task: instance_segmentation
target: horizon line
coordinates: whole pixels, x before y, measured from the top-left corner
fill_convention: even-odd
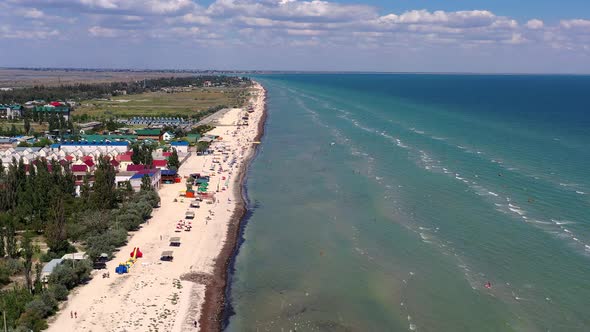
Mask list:
[[[31,70],[48,71],[52,70],[73,71],[108,71],[115,72],[119,71],[140,72],[203,73],[238,73],[261,74],[363,74],[402,74],[425,75],[483,75],[514,76],[518,75],[527,76],[590,76],[590,72],[586,73],[581,73],[565,72],[561,73],[557,72],[502,72],[468,71],[391,71],[351,70],[291,70],[269,69],[191,69],[151,68],[118,68],[96,67],[67,67],[19,66],[0,66],[0,70]]]

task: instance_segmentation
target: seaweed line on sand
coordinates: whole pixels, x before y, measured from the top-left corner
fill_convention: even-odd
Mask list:
[[[226,240],[223,247],[214,264],[214,271],[212,275],[199,277],[195,276],[197,280],[205,283],[205,297],[200,316],[199,321],[200,330],[206,332],[214,332],[221,331],[223,320],[223,313],[226,306],[227,297],[226,290],[229,268],[239,243],[242,222],[247,211],[246,206],[246,199],[244,196],[244,181],[248,168],[258,149],[258,145],[256,145],[245,159],[245,161],[240,169],[236,180],[239,185],[234,187],[239,201],[231,218],[227,231]],[[254,141],[260,141],[264,133],[264,128],[267,115],[266,94],[266,90],[263,90],[264,95],[263,100],[263,113],[258,124],[257,135]]]

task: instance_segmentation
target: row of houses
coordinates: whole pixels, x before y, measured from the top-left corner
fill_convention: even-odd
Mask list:
[[[181,118],[167,117],[134,117],[130,119],[122,119],[118,121],[131,126],[149,126],[153,127],[158,126],[173,126],[177,127],[182,126],[189,126],[193,124],[193,121]]]
[[[149,165],[134,164],[132,160],[133,153],[128,142],[106,142],[101,144],[89,142],[67,142],[59,144],[54,144],[49,147],[22,147],[10,148],[0,151],[0,160],[6,169],[15,160],[23,160],[27,173],[32,167],[36,167],[36,160],[41,159],[57,161],[63,165],[68,164],[74,175],[79,190],[86,176],[91,185],[94,181],[94,173],[97,167],[99,158],[105,158],[113,167],[116,172],[116,182],[118,186],[124,186],[128,180],[135,191],[139,191],[142,178],[147,175],[150,179],[153,187],[158,189],[162,182],[162,170],[169,178],[176,175],[175,171],[168,170],[168,159],[172,153],[158,149],[152,153],[153,162]],[[188,142],[172,142],[171,147],[175,149],[181,158],[188,153]]]
[[[62,102],[56,101],[45,104],[44,102],[40,101],[30,101],[24,104],[26,105],[14,104],[8,105],[4,104],[0,104],[0,118],[5,119],[18,119],[22,117],[24,112],[26,108],[32,112],[47,115],[55,114],[60,115],[69,121],[71,109],[70,104]]]

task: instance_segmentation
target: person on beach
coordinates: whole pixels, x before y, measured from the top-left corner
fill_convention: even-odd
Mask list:
[[[70,310],[70,315],[73,320],[74,316],[73,318],[73,312],[71,311]]]
[[[197,328],[197,322],[196,319],[193,323],[194,327]]]
[[[77,312],[74,312],[74,316],[77,320]]]

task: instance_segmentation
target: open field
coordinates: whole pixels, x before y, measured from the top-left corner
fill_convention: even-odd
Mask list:
[[[127,82],[152,78],[194,76],[194,73],[167,72],[147,71],[102,71],[80,70],[60,70],[56,69],[48,70],[16,69],[6,68],[0,68],[0,87],[24,87],[38,85],[54,85],[84,83]]]
[[[9,130],[13,124],[19,131],[24,131],[24,124],[22,121],[16,122],[14,122],[0,121],[0,128],[5,130]],[[31,122],[31,130],[34,132],[43,132],[48,130],[48,125],[49,124],[45,123],[40,124],[36,122]]]
[[[128,95],[113,97],[112,100],[90,100],[81,102],[73,114],[76,116],[86,114],[92,117],[114,116],[190,116],[214,106],[224,105],[230,107],[241,107],[244,103],[247,93],[247,89],[227,88],[201,88],[188,92],[169,93],[161,92],[152,92],[135,95]]]

